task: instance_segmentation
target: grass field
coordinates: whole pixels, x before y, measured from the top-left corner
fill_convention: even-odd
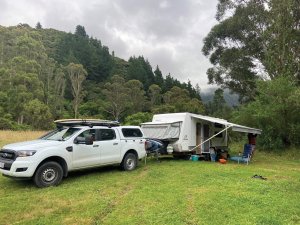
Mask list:
[[[224,165],[218,163],[175,160],[167,157],[162,159],[160,163],[151,158],[147,164],[141,163],[135,171],[129,172],[122,172],[116,167],[107,167],[91,170],[71,173],[60,186],[43,189],[38,189],[29,181],[17,181],[0,176],[0,224],[179,224],[300,224],[300,161],[296,150],[279,155],[258,152],[250,166],[231,163]],[[11,132],[1,131],[0,136],[0,145],[15,141],[28,140],[40,136],[42,132]],[[250,178],[256,174],[264,176],[267,180]],[[237,150],[237,145],[233,145],[232,149]]]

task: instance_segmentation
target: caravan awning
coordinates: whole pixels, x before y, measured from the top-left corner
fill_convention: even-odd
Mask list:
[[[236,124],[230,123],[232,127],[232,129],[231,127],[232,131],[247,133],[257,134],[261,134],[262,130],[254,128],[244,126]]]
[[[216,118],[207,116],[192,114],[192,117],[195,118],[207,121],[214,123],[222,124],[223,125],[227,127],[230,127],[232,130],[233,131],[247,133],[257,134],[261,134],[262,130],[245,126],[240,125],[232,123],[229,122],[223,119]]]

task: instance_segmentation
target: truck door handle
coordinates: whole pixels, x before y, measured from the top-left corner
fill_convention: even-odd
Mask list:
[[[113,143],[113,145],[118,145],[118,143]]]
[[[93,147],[99,147],[99,145],[93,145]]]

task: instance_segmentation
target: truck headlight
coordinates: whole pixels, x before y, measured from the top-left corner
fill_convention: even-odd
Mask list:
[[[22,150],[17,152],[17,157],[25,157],[32,156],[37,152],[34,150]]]

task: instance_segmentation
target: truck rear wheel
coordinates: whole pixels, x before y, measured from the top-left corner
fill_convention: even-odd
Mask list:
[[[59,163],[52,161],[48,162],[46,162],[39,166],[34,175],[33,180],[36,186],[41,188],[44,187],[54,186],[59,185],[63,177],[63,171],[62,167]]]
[[[138,163],[137,156],[133,153],[127,153],[124,158],[121,164],[121,168],[126,171],[130,171],[135,169],[137,166],[137,161]]]

